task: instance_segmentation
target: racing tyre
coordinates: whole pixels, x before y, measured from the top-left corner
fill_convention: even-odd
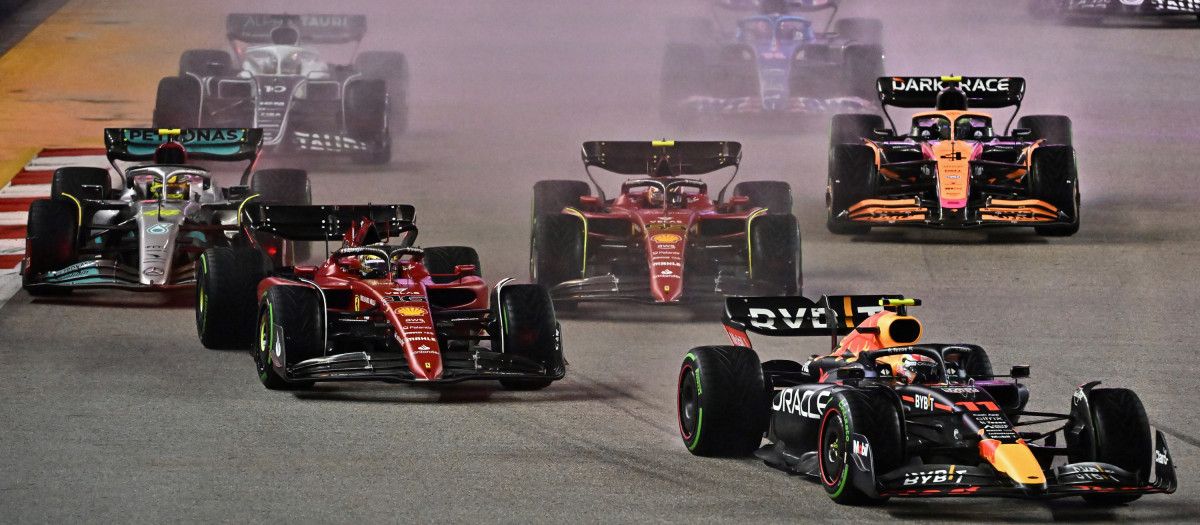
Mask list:
[[[675,17],[667,20],[667,41],[701,45],[713,42],[719,33],[711,17]]]
[[[882,42],[883,25],[881,20],[873,18],[843,18],[835,21],[834,30],[840,38],[862,44],[876,45]]]
[[[702,47],[692,44],[668,43],[664,55],[660,88],[660,116],[665,123],[677,125],[688,125],[694,117],[682,104],[683,100],[694,95],[702,94],[707,90],[705,70],[705,55]]]
[[[883,118],[877,115],[863,114],[837,114],[832,117],[830,129],[830,150],[840,144],[862,144],[862,139],[874,137],[874,130],[885,127]]]
[[[531,248],[531,281],[549,288],[565,281],[582,278],[584,269],[585,237],[582,223],[577,217],[565,215],[545,215],[535,220],[533,240]]]
[[[865,391],[843,390],[833,394],[825,408],[819,429],[818,456],[821,481],[831,499],[837,503],[847,505],[855,505],[867,503],[873,499],[854,484],[851,455],[856,454],[854,433],[867,438],[868,453],[865,459],[872,462],[874,476],[891,471],[901,466],[904,452],[902,422],[898,400],[884,390]]]
[[[694,348],[684,356],[677,385],[677,411],[680,433],[685,445],[692,454],[700,456],[744,457],[754,452],[760,445],[768,424],[770,399],[766,388],[761,363],[756,352],[748,348],[729,346],[706,346]]]
[[[1035,226],[1035,233],[1045,236],[1069,236],[1078,232],[1080,225],[1080,201],[1076,157],[1072,147],[1065,145],[1053,145],[1036,148],[1032,154],[1031,169],[1028,175],[1029,190],[1035,198],[1050,203],[1072,219],[1071,223]]]
[[[429,273],[434,274],[453,274],[457,265],[474,265],[476,269],[475,275],[482,276],[482,268],[478,254],[474,248],[462,246],[444,246],[442,247],[430,247],[424,249],[423,263]],[[440,275],[431,277],[434,283],[448,283],[457,280],[451,275]]]
[[[1153,468],[1152,456],[1154,448],[1148,420],[1144,407],[1138,396],[1130,390],[1121,388],[1094,388],[1087,396],[1093,423],[1091,430],[1085,428],[1082,442],[1073,444],[1074,454],[1069,454],[1069,460],[1073,463],[1079,461],[1093,461],[1111,464],[1137,475],[1138,483],[1147,485]],[[1141,495],[1131,494],[1096,493],[1082,495],[1088,503],[1107,505],[1126,503],[1138,499]],[[1095,453],[1090,457],[1085,451],[1094,447]]]
[[[167,77],[160,80],[157,90],[155,107],[153,111],[152,126],[158,128],[191,128],[200,126],[200,116],[202,100],[200,84],[195,78],[188,76]]]
[[[74,203],[68,200],[39,199],[31,203],[27,219],[26,258],[22,279],[23,288],[32,296],[66,295],[72,291],[66,287],[38,286],[35,277],[49,271],[60,270],[76,262],[77,252],[78,208]]]
[[[196,266],[196,329],[201,342],[206,348],[226,350],[249,349],[253,346],[258,283],[266,277],[271,267],[270,260],[260,251],[247,248],[215,247],[205,250]]]
[[[306,286],[278,285],[268,289],[261,302],[258,319],[258,340],[253,352],[259,378],[266,388],[274,390],[292,389],[311,385],[313,381],[288,381],[280,373],[279,368],[287,369],[291,365],[323,355],[326,336],[320,291]]]
[[[311,191],[310,182],[306,171],[298,169],[264,169],[254,173],[250,182],[250,188],[251,194],[257,194],[259,203],[270,204],[293,205],[306,205],[311,204]]]
[[[734,188],[732,195],[749,197],[748,206],[766,208],[768,214],[777,215],[790,215],[793,203],[791,188],[787,182],[777,181],[751,181],[738,183]]]
[[[876,95],[876,81],[884,72],[884,57],[882,48],[878,45],[873,44],[869,45],[852,45],[845,50],[843,76],[844,92],[856,96],[872,101]]]
[[[837,217],[840,213],[849,209],[849,207],[873,195],[875,168],[873,151],[867,145],[839,144],[833,147],[830,155],[829,176],[826,200],[827,206],[827,227],[831,233],[848,235],[869,233],[871,226],[852,222]]]
[[[941,351],[949,376],[959,379],[990,380],[994,379],[994,371],[989,357],[984,348],[976,345],[956,345],[942,348]]]
[[[386,81],[380,79],[368,79],[352,82],[346,86],[344,99],[345,109],[345,126],[349,136],[360,142],[365,143],[369,149],[364,152],[351,154],[351,161],[361,164],[384,164],[391,160],[391,143],[388,116],[388,97]]]
[[[750,261],[749,267],[751,279],[776,285],[778,295],[797,295],[799,287],[801,260],[800,245],[800,233],[795,215],[761,215],[754,218],[749,227]]]
[[[1073,145],[1073,132],[1072,123],[1069,117],[1058,115],[1029,115],[1018,118],[1016,128],[1031,129],[1031,134],[1024,140],[1033,141],[1043,139],[1049,144],[1065,145],[1069,146]]]
[[[558,327],[552,302],[546,288],[530,284],[510,284],[499,287],[493,305],[493,314],[500,322],[499,334],[494,334],[503,353],[539,363],[548,377],[535,379],[500,379],[500,383],[504,388],[512,390],[535,390],[545,388],[565,374],[565,360],[560,343]]]
[[[66,200],[70,202],[76,202],[89,196],[85,186],[98,186],[102,193],[97,196],[92,192],[92,198],[107,198],[110,188],[110,181],[109,172],[103,168],[87,167],[64,167],[56,169],[52,177],[50,195],[52,200]],[[74,200],[63,195],[70,195]]]
[[[540,217],[544,215],[561,213],[564,208],[571,206],[579,206],[580,197],[590,196],[590,186],[586,183],[581,181],[561,180],[545,180],[536,182],[533,189],[533,217]]]
[[[201,77],[224,76],[233,74],[232,60],[229,54],[223,50],[203,49],[185,50],[181,56],[179,66],[179,75],[183,77],[190,73]]]
[[[386,90],[388,94],[389,118],[388,124],[390,133],[396,135],[403,134],[408,128],[408,115],[407,94],[409,83],[409,66],[405,55],[399,52],[379,51],[366,51],[358,54],[355,59],[356,66],[365,78],[372,79],[383,79],[386,83]]]

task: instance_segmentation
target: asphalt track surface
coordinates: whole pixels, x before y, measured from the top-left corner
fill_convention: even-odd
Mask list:
[[[538,393],[513,393],[485,383],[429,388],[377,384],[325,385],[297,394],[263,390],[246,353],[207,351],[196,340],[190,296],[97,291],[49,301],[19,293],[0,310],[0,399],[0,522],[630,522],[1157,522],[1190,522],[1200,515],[1200,419],[1196,418],[1200,196],[1195,170],[1200,117],[1200,47],[1196,29],[1133,25],[1063,27],[1030,18],[1018,2],[910,1],[857,3],[844,11],[863,14],[868,4],[883,21],[890,74],[1018,75],[1028,79],[1026,114],[1059,113],[1073,117],[1083,199],[1083,229],[1071,239],[1045,239],[1022,230],[983,232],[880,231],[860,238],[836,237],[824,230],[825,121],[791,133],[718,128],[680,133],[657,120],[657,86],[667,17],[704,10],[702,1],[545,2],[448,0],[437,2],[340,2],[337,10],[372,14],[366,47],[403,50],[412,62],[412,131],[397,140],[395,161],[384,169],[309,163],[317,203],[403,202],[417,205],[423,245],[464,244],[478,247],[488,280],[526,275],[530,187],[541,178],[582,178],[578,144],[593,139],[709,138],[741,140],[746,151],[742,178],[790,181],[802,230],[806,294],[887,292],[921,298],[926,341],[982,343],[998,365],[1032,364],[1033,409],[1066,410],[1074,386],[1095,379],[1138,391],[1154,425],[1167,432],[1182,488],[1174,496],[1151,496],[1118,508],[1090,508],[1077,499],[1040,502],[1005,500],[893,500],[885,506],[849,509],[829,502],[819,485],[769,469],[757,461],[691,457],[676,434],[674,385],[683,353],[694,346],[724,342],[717,316],[678,309],[597,305],[562,323],[570,368],[566,379]],[[181,3],[74,0],[0,60],[2,151],[11,160],[29,146],[94,146],[102,126],[147,124],[157,77],[171,73],[182,49],[221,45],[225,2]],[[763,341],[764,358],[802,358],[825,349],[825,341]],[[330,11],[328,4],[242,3],[236,10]],[[30,48],[57,49],[61,59],[40,62],[20,54]]]

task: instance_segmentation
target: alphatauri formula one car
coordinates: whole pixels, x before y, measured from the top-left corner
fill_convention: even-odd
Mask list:
[[[996,226],[1032,226],[1039,235],[1066,236],[1077,233],[1080,222],[1078,177],[1070,118],[1056,115],[1022,116],[1013,130],[996,133],[992,116],[972,108],[1017,107],[1011,117],[1015,118],[1024,94],[1025,80],[1017,77],[890,77],[877,79],[877,92],[886,112],[887,106],[935,109],[914,114],[909,134],[896,134],[879,116],[854,114],[834,115],[831,127],[829,169],[827,189],[828,229],[840,234],[864,233],[877,226],[915,226],[955,229]]]
[[[565,361],[552,303],[544,287],[502,280],[489,290],[482,278],[478,255],[473,248],[457,246],[418,248],[412,246],[417,233],[412,205],[338,206],[265,206],[253,207],[249,220],[255,230],[294,240],[341,242],[319,266],[280,267],[268,272],[255,262],[262,258],[256,251],[222,246],[204,252],[197,273],[196,327],[202,343],[209,348],[251,348],[262,384],[271,389],[297,388],[321,381],[375,380],[388,382],[441,383],[490,378],[511,389],[540,389],[565,376]]]
[[[1128,503],[1148,493],[1173,493],[1177,487],[1174,466],[1162,431],[1152,431],[1139,396],[1123,388],[1097,388],[1098,380],[1075,390],[1066,414],[1026,411],[1029,391],[1018,379],[1029,376],[1028,366],[1013,366],[1007,380],[997,380],[985,350],[977,345],[918,343],[923,326],[905,311],[920,302],[898,296],[827,296],[816,302],[800,297],[728,298],[724,326],[734,346],[694,347],[685,355],[678,382],[678,412],[681,437],[691,453],[703,456],[757,456],[774,468],[816,478],[836,503],[855,504],[893,497],[985,496],[1027,498],[1081,497],[1094,504]],[[833,352],[802,363],[784,360],[760,362],[746,332],[775,336],[832,336]]]
[[[1031,14],[1041,17],[1052,16],[1068,21],[1095,19],[1109,17],[1156,17],[1178,15],[1192,15],[1200,17],[1200,0],[1031,0],[1029,7]]]
[[[582,154],[585,169],[597,192],[595,196],[585,181],[543,180],[534,186],[530,271],[532,281],[550,287],[555,301],[568,306],[585,299],[625,299],[663,304],[696,301],[750,293],[764,295],[797,293],[800,276],[800,240],[796,217],[791,214],[792,200],[789,184],[772,180],[737,183],[729,200],[724,200],[725,190],[736,175],[742,152],[738,142],[584,142]],[[607,198],[589,170],[593,166],[618,174],[637,176],[622,183],[618,196]],[[705,174],[732,167],[734,173],[713,199],[706,183],[688,176]]]
[[[278,151],[349,155],[356,162],[378,164],[390,161],[392,136],[402,134],[407,124],[407,62],[403,53],[375,51],[358,53],[357,48],[366,31],[365,15],[286,15],[229,13],[226,26],[234,57],[222,50],[197,49],[185,51],[181,57],[178,76],[164,78],[159,83],[153,122],[158,127],[230,126],[263,128],[265,146]]]
[[[662,73],[661,101],[662,115],[666,121],[684,124],[700,119],[744,116],[757,119],[790,118],[816,113],[867,112],[876,110],[870,86],[875,78],[883,74],[882,25],[878,19],[854,18],[836,19],[838,1],[750,0],[721,0],[717,5],[731,10],[753,8],[759,13],[738,20],[735,30],[730,33],[717,29],[719,17],[678,19],[670,22]],[[829,19],[822,24],[793,12],[807,12],[829,10]]]
[[[114,189],[107,169],[88,167],[63,167],[53,173],[50,198],[33,201],[29,211],[23,275],[23,287],[32,295],[67,293],[74,288],[117,288],[141,292],[189,287],[194,284],[193,266],[202,251],[212,246],[257,245],[260,241],[240,226],[239,213],[247,201],[301,204],[311,202],[306,172],[283,168],[250,173],[261,148],[261,130],[207,128],[176,130],[112,128],[105,130],[107,156],[121,181]],[[246,161],[241,184],[224,189],[215,184],[208,170],[189,161]],[[268,240],[262,248],[278,259],[284,256],[287,246]],[[122,168],[122,163],[150,162]]]

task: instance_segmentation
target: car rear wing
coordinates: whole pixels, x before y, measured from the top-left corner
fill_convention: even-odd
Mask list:
[[[877,91],[881,104],[895,107],[912,108],[932,108],[936,106],[938,94],[946,87],[957,84],[966,94],[969,107],[984,108],[999,108],[1019,106],[1023,98],[1025,87],[1025,79],[1018,77],[878,77],[877,82]]]
[[[786,0],[787,7],[792,11],[797,12],[807,12],[838,8],[839,0]],[[732,10],[758,10],[760,7],[760,0],[718,0],[717,5],[724,8]]]
[[[302,241],[331,241],[342,240],[349,229],[361,220],[372,221],[380,239],[367,241],[378,242],[384,239],[404,236],[406,246],[416,239],[415,206],[402,204],[380,205],[283,205],[255,204],[249,199],[241,214],[245,224],[253,231],[271,233],[289,240]]]
[[[738,167],[741,159],[741,143],[732,141],[591,141],[583,143],[582,156],[585,168],[595,166],[618,174],[656,177],[705,174],[727,167]]]
[[[251,13],[229,13],[226,23],[228,39],[253,44],[272,44],[272,30],[286,23],[297,29],[300,44],[341,44],[361,41],[366,31],[366,15],[310,14],[298,15]]]
[[[725,300],[724,324],[733,339],[739,332],[743,339],[746,331],[771,336],[834,336],[847,334],[869,317],[884,310],[883,301],[898,303],[903,295],[851,295],[847,296],[825,296],[815,301],[804,297],[796,296],[768,297],[730,297]]]
[[[263,131],[258,128],[200,128],[178,129],[138,128],[105,128],[106,155],[110,161],[125,161],[130,162],[154,160],[156,150],[162,143],[173,142],[183,145],[187,152],[187,158],[197,160],[249,161],[257,158],[262,145]]]

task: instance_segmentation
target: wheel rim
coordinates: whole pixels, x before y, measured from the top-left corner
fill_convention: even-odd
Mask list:
[[[690,364],[684,366],[681,371],[679,380],[677,408],[681,435],[687,442],[695,438],[699,420],[699,401],[695,378],[695,371]]]
[[[822,479],[826,485],[835,486],[841,483],[845,464],[845,426],[840,411],[833,409],[826,415],[821,427],[820,462]]]
[[[203,336],[206,326],[207,300],[207,295],[205,290],[204,281],[206,274],[203,270],[206,266],[207,260],[203,255],[200,260],[202,270],[199,278],[196,284],[197,300],[196,319],[199,331]]]
[[[271,340],[270,319],[269,310],[265,310],[260,316],[259,327],[259,334],[257,348],[257,352],[254,354],[258,372],[264,380],[270,366],[271,354]]]

